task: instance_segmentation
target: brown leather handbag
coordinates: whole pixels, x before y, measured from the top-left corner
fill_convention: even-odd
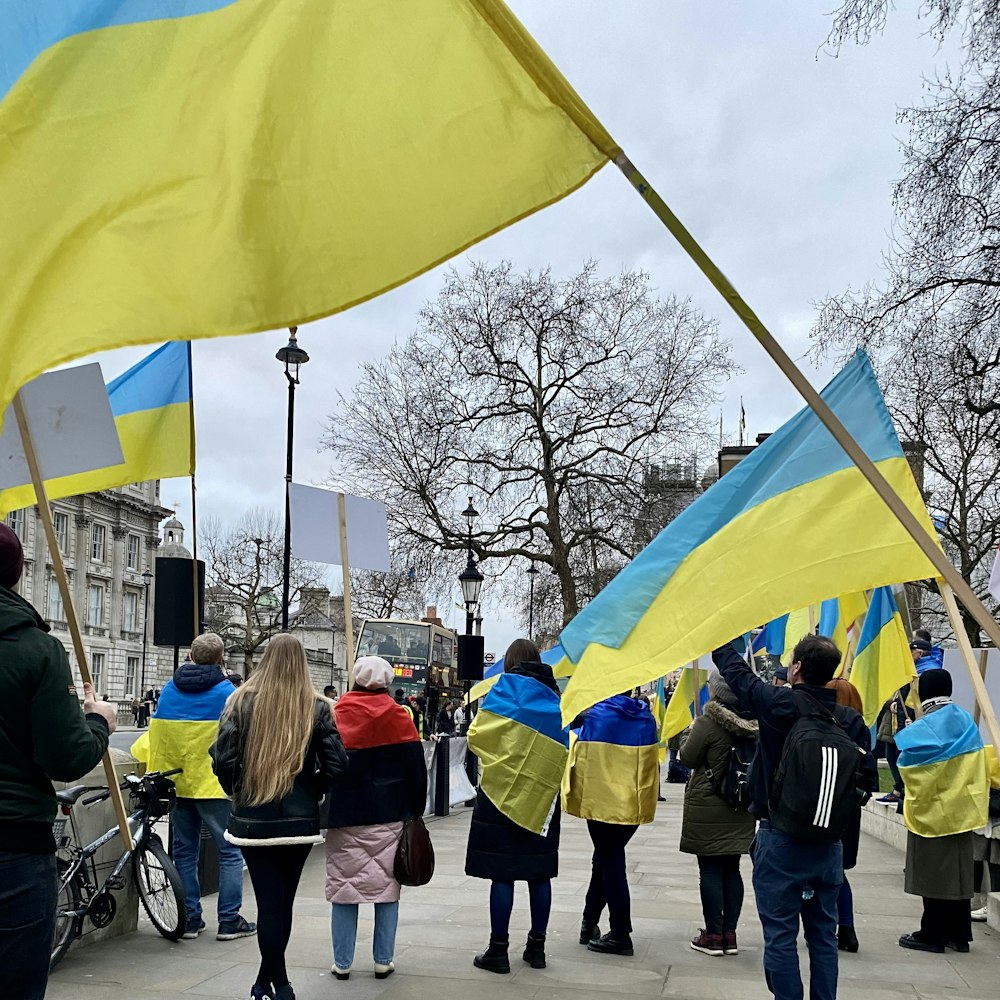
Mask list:
[[[435,863],[434,852],[429,833],[421,817],[404,821],[394,861],[394,877],[401,885],[418,886],[427,884],[433,876]]]

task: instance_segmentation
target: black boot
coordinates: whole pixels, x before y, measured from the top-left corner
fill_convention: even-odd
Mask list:
[[[859,942],[854,929],[852,926],[842,925],[838,927],[838,950],[856,954],[859,950]]]
[[[593,940],[597,940],[601,937],[599,926],[595,923],[591,925],[584,917],[581,923],[580,936],[579,941],[581,945],[587,945]]]
[[[633,944],[630,936],[617,937],[610,933],[588,943],[588,950],[600,953],[627,956],[633,956]]]
[[[528,963],[532,969],[542,969],[546,968],[545,952],[545,935],[536,936],[529,932],[525,948],[522,956],[524,961]]]
[[[491,935],[489,945],[485,952],[478,954],[474,957],[474,966],[484,970],[499,974],[509,974],[511,970],[508,955],[509,935],[497,936]]]

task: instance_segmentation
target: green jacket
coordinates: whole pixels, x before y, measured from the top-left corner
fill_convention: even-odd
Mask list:
[[[696,720],[680,750],[680,762],[693,770],[685,792],[680,848],[682,852],[708,856],[744,854],[748,852],[755,830],[755,820],[748,810],[734,810],[715,790],[707,772],[709,768],[721,775],[727,767],[730,748],[736,740],[755,740],[758,735],[758,723],[741,717],[714,699],[706,704],[703,715]]]
[[[46,853],[55,850],[51,829],[57,806],[52,780],[74,781],[95,767],[108,747],[109,735],[107,723],[101,715],[83,715],[65,649],[59,641],[48,635],[49,627],[26,600],[6,587],[0,586],[0,851]]]

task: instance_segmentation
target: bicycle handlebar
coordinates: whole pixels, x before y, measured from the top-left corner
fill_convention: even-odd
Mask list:
[[[82,799],[82,805],[90,805],[103,800],[110,796],[110,789],[104,789],[93,795],[88,796]]]

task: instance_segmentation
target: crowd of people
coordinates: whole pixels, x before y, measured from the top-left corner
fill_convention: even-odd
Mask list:
[[[360,905],[374,905],[373,971],[379,979],[392,975],[400,891],[396,865],[404,824],[418,820],[425,808],[427,776],[421,742],[427,714],[393,689],[393,667],[378,655],[360,658],[347,693],[314,691],[302,643],[289,633],[274,637],[254,673],[239,685],[225,672],[223,640],[206,632],[159,696],[156,710],[132,751],[152,770],[180,769],[173,823],[173,854],[185,888],[187,939],[207,931],[197,870],[201,831],[207,828],[221,855],[216,937],[223,942],[256,936],[261,963],[250,993],[253,1000],[294,1000],[284,957],[293,931],[294,898],[310,850],[325,843],[333,976],[349,980],[354,963]],[[803,997],[796,942],[801,924],[810,956],[810,997],[831,1000],[837,993],[838,951],[858,951],[848,873],[857,861],[862,803],[877,787],[877,769],[856,689],[834,676],[842,655],[830,639],[808,634],[796,645],[784,679],[763,682],[732,645],[714,650],[709,702],[679,744],[678,759],[688,772],[679,849],[696,857],[704,924],[689,946],[710,957],[735,956],[744,891],[741,858],[750,853],[768,988],[780,1000]],[[505,654],[505,673],[468,727],[469,747],[482,763],[464,863],[467,875],[489,880],[489,943],[471,961],[486,973],[510,973],[510,927],[517,882],[527,882],[530,920],[521,959],[532,969],[544,968],[553,879],[558,876],[561,811],[585,820],[593,849],[590,881],[581,903],[580,944],[596,954],[631,956],[633,948],[626,851],[639,826],[653,821],[659,792],[657,725],[647,702],[631,691],[607,698],[564,729],[557,683],[532,643],[521,638]],[[0,957],[10,995],[32,1000],[44,996],[56,899],[53,780],[75,780],[97,765],[115,728],[115,710],[85,685],[82,712],[65,651],[30,604],[15,591],[24,561],[17,536],[0,524],[0,633],[5,663],[0,683],[0,927]],[[937,953],[969,950],[975,891],[998,888],[1000,873],[1000,793],[990,793],[986,756],[973,718],[951,701],[951,677],[918,634],[916,692],[900,691],[889,706],[896,792],[908,830],[905,891],[923,898],[921,926],[899,938],[901,947]],[[460,704],[441,708],[436,729],[449,736],[467,727]],[[242,915],[244,861],[257,898],[257,923]]]

